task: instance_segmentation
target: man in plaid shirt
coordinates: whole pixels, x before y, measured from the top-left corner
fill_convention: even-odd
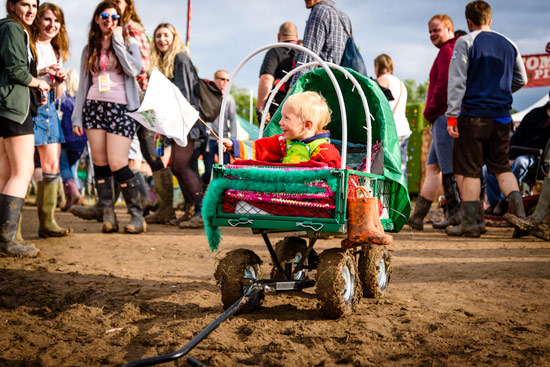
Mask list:
[[[312,10],[306,24],[303,42],[303,46],[309,49],[318,55],[325,61],[332,62],[339,65],[343,55],[346,43],[351,34],[351,23],[349,17],[344,13],[337,9],[333,0],[305,0],[305,7]],[[314,61],[312,57],[304,53],[300,53],[297,58],[296,63],[298,65]],[[304,73],[297,73],[293,79],[293,83]]]

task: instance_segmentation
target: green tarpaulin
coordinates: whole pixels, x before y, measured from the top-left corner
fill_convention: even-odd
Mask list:
[[[389,215],[395,226],[394,231],[399,231],[407,221],[410,213],[410,202],[404,176],[401,170],[401,158],[399,145],[392,113],[386,98],[376,83],[370,79],[350,69],[347,69],[357,80],[361,86],[366,97],[371,115],[373,156],[375,156],[372,172],[385,177],[383,203],[389,210]],[[332,117],[328,129],[331,133],[331,139],[341,140],[342,131],[341,114],[336,92],[333,85],[324,69],[319,68],[311,71],[301,77],[291,90],[289,94],[299,93],[305,91],[316,91],[323,95],[332,111]],[[366,149],[367,136],[365,112],[360,96],[354,88],[352,83],[342,72],[332,69],[344,97],[347,119],[347,130],[348,144],[364,144]],[[271,136],[282,133],[278,123],[281,117],[280,107],[264,131],[264,136]],[[375,152],[383,155],[383,159],[377,159]],[[376,160],[380,163],[377,168]],[[381,151],[377,146],[382,147]],[[348,158],[349,162],[353,161]]]

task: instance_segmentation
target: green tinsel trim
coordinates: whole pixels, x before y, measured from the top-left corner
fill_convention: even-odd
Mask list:
[[[228,176],[238,177],[239,179],[216,178],[210,184],[207,192],[203,200],[202,213],[205,225],[205,230],[211,250],[213,251],[217,250],[221,241],[221,235],[218,227],[213,226],[213,219],[216,213],[218,203],[222,198],[224,193],[227,189],[244,190],[263,192],[292,193],[316,193],[325,191],[319,187],[306,185],[306,183],[320,180],[326,181],[333,191],[336,191],[338,181],[337,176],[331,173],[331,170],[319,170],[315,171],[301,170],[297,171],[277,170],[270,170],[253,168],[247,169],[225,169],[225,175]]]

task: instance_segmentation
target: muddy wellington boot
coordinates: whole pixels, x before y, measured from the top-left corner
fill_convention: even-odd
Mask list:
[[[0,255],[4,256],[25,257],[37,257],[40,251],[34,244],[20,242],[14,237],[16,237],[19,226],[24,199],[2,194],[0,194]]]
[[[446,228],[446,233],[450,236],[479,237],[480,237],[482,231],[479,218],[484,212],[479,208],[483,205],[481,201],[462,201],[460,205],[461,215],[461,223],[456,226],[450,226]]]
[[[540,195],[534,213],[524,219],[513,214],[509,213],[504,216],[506,220],[516,227],[520,231],[517,231],[518,237],[530,234],[545,240],[550,241],[550,232],[547,225],[543,224],[543,220],[550,215],[550,177],[545,177]],[[516,234],[515,230],[514,234]]]
[[[179,223],[178,227],[182,229],[189,228],[203,228],[204,226],[204,221],[202,217],[202,199],[200,199],[195,202],[194,207],[194,214],[190,219],[190,220]]]
[[[137,179],[139,189],[140,193],[141,206],[144,213],[148,213],[154,211],[155,203],[150,199],[149,194],[149,186],[142,172],[135,170],[132,171]]]
[[[83,199],[80,194],[77,187],[76,183],[73,178],[69,178],[63,183],[63,187],[65,195],[65,205],[61,209],[62,212],[66,212],[74,205],[82,205]]]
[[[419,195],[416,202],[415,209],[413,215],[409,217],[408,224],[411,228],[419,231],[423,230],[423,222],[425,217],[428,213],[431,207],[432,202]]]
[[[114,205],[115,201],[113,191],[114,193],[114,180],[112,176],[101,178],[96,178],[95,182],[97,194],[97,206],[101,209],[103,226],[102,227],[102,233],[109,233],[118,232],[119,228],[117,218],[114,209]]]
[[[134,176],[133,178],[120,182],[120,188],[131,216],[130,223],[124,227],[124,232],[131,234],[138,234],[146,231],[146,223],[144,219],[141,204],[138,178]]]
[[[509,204],[510,213],[519,218],[526,218],[525,212],[522,195],[519,191],[512,191],[506,198]],[[512,237],[515,238],[520,238],[528,234],[528,233],[517,228],[515,228]]]
[[[434,229],[444,229],[451,225],[456,225],[460,224],[460,196],[458,188],[454,174],[444,174],[443,177],[443,184],[446,203],[447,214],[445,218],[441,221],[433,223],[432,225]]]
[[[59,175],[55,174],[43,174],[43,181],[38,183],[37,203],[39,222],[38,236],[42,238],[53,237],[62,237],[67,236],[73,232],[73,228],[63,228],[58,225],[55,219],[55,210],[57,205],[59,188],[58,179]]]
[[[99,202],[99,192],[98,195],[98,199],[94,205],[74,205],[68,209],[68,212],[82,219],[89,220],[95,220],[99,222],[103,222],[103,209]],[[114,187],[115,202],[118,197],[120,193],[118,185]],[[97,192],[97,185],[96,190]]]
[[[145,217],[147,223],[168,224],[176,218],[173,206],[173,192],[174,194],[172,173],[169,167],[153,172],[154,188],[158,198],[158,210],[154,213]]]

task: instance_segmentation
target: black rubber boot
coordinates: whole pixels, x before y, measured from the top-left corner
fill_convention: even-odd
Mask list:
[[[481,237],[481,229],[479,217],[482,215],[483,211],[480,207],[482,206],[482,201],[462,201],[460,205],[461,217],[461,223],[456,226],[451,226],[446,228],[446,233],[451,236],[477,237]]]
[[[510,209],[510,214],[511,214],[518,218],[525,218],[526,216],[521,193],[518,191],[512,191],[507,197]],[[514,228],[514,231],[512,237],[515,238],[520,238],[529,234],[527,231],[522,230],[518,228]]]
[[[131,216],[130,223],[124,227],[124,232],[131,234],[138,234],[146,231],[146,223],[144,219],[141,204],[138,178],[134,176],[134,177],[120,183],[120,188]]]
[[[19,242],[15,238],[18,230],[21,212],[24,200],[25,199],[2,194],[0,194],[0,255],[6,256],[23,257],[36,257],[41,251],[32,244]]]
[[[158,210],[154,213],[146,216],[146,223],[169,224],[171,220],[176,218],[173,206],[173,177],[170,168],[164,168],[164,169],[153,172],[154,188],[158,198]]]
[[[102,178],[97,178],[95,182],[98,199],[97,205],[102,209],[102,219],[103,223],[102,232],[107,233],[118,232],[119,228],[118,223],[114,209],[114,205],[115,201],[113,193],[114,191],[114,180],[112,176],[108,177]]]
[[[444,229],[451,225],[456,225],[460,224],[460,196],[458,188],[454,174],[444,174],[443,177],[443,184],[446,203],[447,214],[446,218],[439,222],[433,223],[433,229]]]
[[[505,219],[517,228],[514,232],[515,239],[530,234],[534,235],[547,241],[550,240],[550,233],[547,226],[542,224],[543,220],[550,215],[550,177],[546,177],[544,181],[537,205],[533,214],[526,218],[522,218],[512,214],[506,214]]]
[[[408,224],[410,227],[416,230],[423,230],[423,222],[425,217],[428,213],[431,207],[432,202],[419,195],[416,202],[415,209],[413,215],[409,217]]]

